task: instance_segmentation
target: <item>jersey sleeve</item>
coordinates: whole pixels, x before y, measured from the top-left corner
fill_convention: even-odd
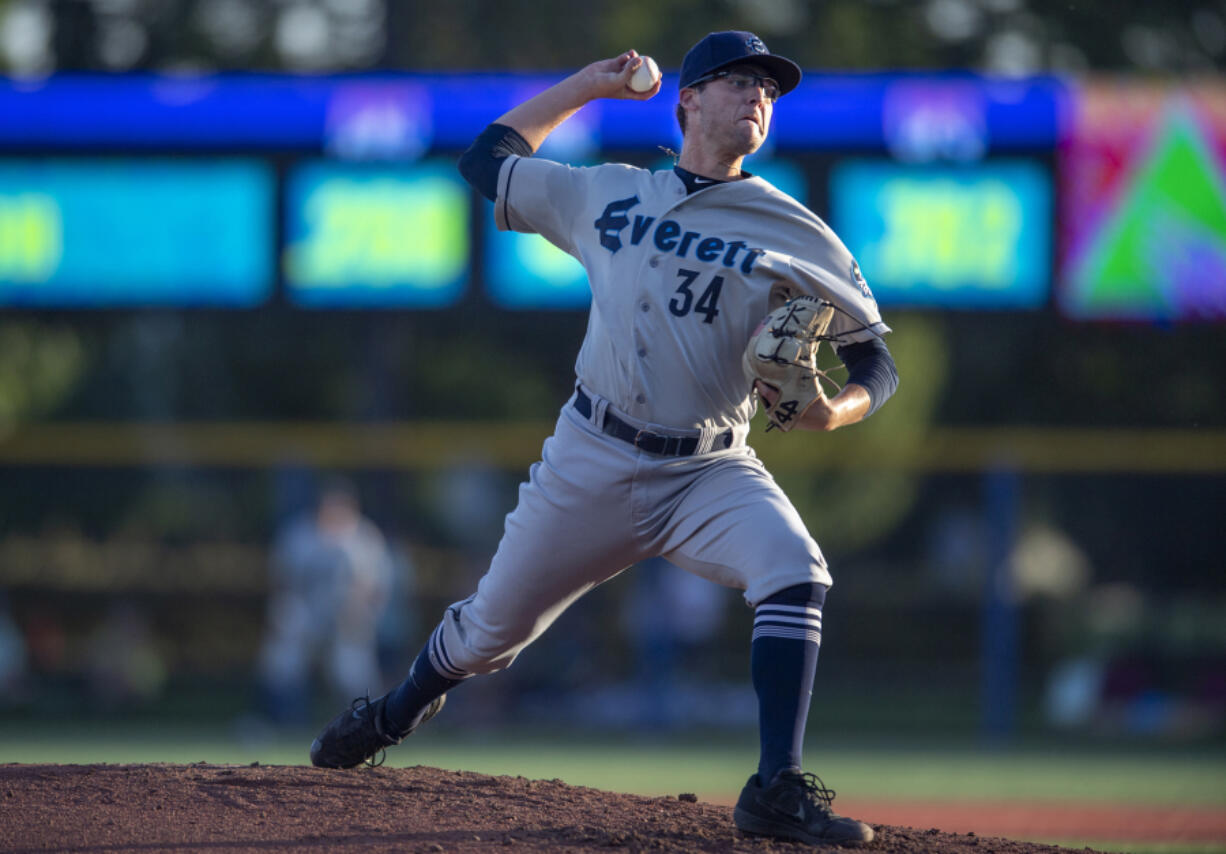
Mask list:
[[[876,302],[855,260],[840,243],[830,247],[828,251],[813,259],[790,258],[788,265],[788,279],[798,285],[801,292],[830,301],[837,308],[827,334],[832,335],[836,348],[879,338],[891,331],[883,321]]]
[[[481,133],[461,156],[458,162],[459,171],[469,184],[491,201],[496,200],[498,179],[502,164],[507,156],[513,154],[529,156],[533,153],[530,144],[513,128],[493,122]]]
[[[589,191],[589,169],[573,167],[543,158],[512,155],[506,158],[499,173],[497,196],[495,200],[495,221],[499,230],[539,234],[568,253],[575,254],[572,230],[586,202]]]
[[[771,230],[769,234],[751,238],[751,243],[760,241],[766,247],[757,258],[756,267],[774,280],[771,289],[771,306],[778,305],[777,294],[789,299],[802,294],[828,301],[837,309],[827,334],[833,337],[835,347],[841,347],[880,338],[891,331],[883,321],[876,301],[853,255],[834,231],[815,214],[799,202],[760,179],[744,182],[747,192],[756,189],[752,182],[757,180],[764,189],[750,199],[753,204],[749,209],[758,214]]]

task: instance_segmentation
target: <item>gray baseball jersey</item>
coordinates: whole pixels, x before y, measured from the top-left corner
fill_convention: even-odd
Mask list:
[[[717,185],[689,194],[674,171],[651,171],[615,164],[579,169],[543,159],[510,157],[501,169],[495,212],[499,229],[538,233],[579,260],[587,271],[593,296],[588,329],[575,369],[580,382],[608,398],[621,411],[647,422],[676,428],[721,430],[747,424],[754,406],[741,358],[744,347],[758,321],[786,298],[804,293],[830,300],[840,309],[831,328],[840,345],[887,333],[874,300],[850,252],[818,216],[759,177]]]
[[[632,564],[659,555],[706,579],[743,590],[750,605],[795,584],[832,582],[824,557],[793,506],[745,442],[754,404],[741,353],[759,320],[789,297],[805,293],[828,299],[840,309],[831,330],[841,344],[862,341],[888,331],[850,253],[817,216],[758,177],[688,193],[678,175],[613,164],[579,169],[543,159],[510,156],[500,168],[495,213],[499,228],[540,234],[583,262],[593,294],[588,330],[575,367],[581,389],[564,408],[507,521],[503,539],[474,596],[452,606],[429,644],[431,663],[452,679],[504,668],[580,595]],[[638,444],[642,432],[697,441],[690,456],[650,453]],[[608,415],[629,426],[633,439],[608,435]]]

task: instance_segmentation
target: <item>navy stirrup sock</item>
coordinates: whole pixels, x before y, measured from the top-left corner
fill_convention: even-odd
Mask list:
[[[401,735],[416,727],[427,706],[434,700],[462,681],[444,677],[431,665],[428,644],[414,662],[406,679],[396,688],[388,693],[384,707],[384,723],[390,732]]]
[[[752,682],[759,701],[759,720],[761,751],[758,772],[762,785],[768,785],[777,773],[786,768],[801,769],[803,741],[814,681],[821,636],[822,613],[827,586],[815,582],[790,587],[763,600],[756,608],[751,648],[751,666]]]

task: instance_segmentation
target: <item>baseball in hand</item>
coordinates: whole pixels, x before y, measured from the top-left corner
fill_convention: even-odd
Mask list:
[[[655,61],[650,56],[642,56],[642,62],[632,75],[629,82],[629,87],[636,92],[647,92],[654,86],[659,77],[659,70]]]

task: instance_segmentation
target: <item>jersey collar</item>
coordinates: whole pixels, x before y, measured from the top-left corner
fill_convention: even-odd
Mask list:
[[[679,166],[674,165],[673,172],[680,178],[689,194],[699,191],[718,184],[733,183],[723,179],[715,179],[697,175]],[[742,170],[742,176],[746,178],[755,177],[750,173]]]

